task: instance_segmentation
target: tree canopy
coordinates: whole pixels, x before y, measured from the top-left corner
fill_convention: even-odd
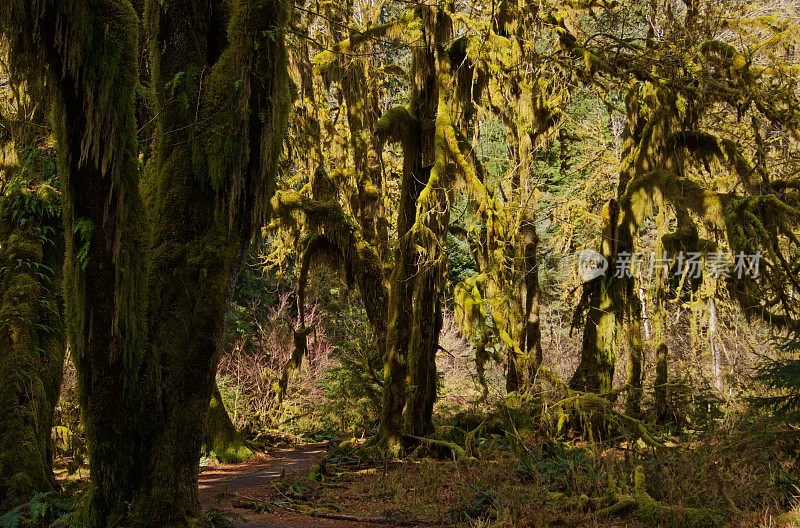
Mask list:
[[[350,435],[357,455],[375,461],[445,453],[459,464],[481,464],[482,437],[513,453],[520,475],[543,477],[549,454],[573,443],[635,452],[627,487],[610,482],[559,501],[597,520],[625,515],[649,526],[721,526],[758,502],[739,504],[722,492],[724,506],[694,502],[673,506],[645,480],[645,470],[663,471],[674,445],[714,447],[726,420],[750,418],[789,435],[797,433],[797,336],[800,317],[800,27],[796,5],[782,0],[517,0],[286,2],[280,0],[7,0],[0,10],[0,509],[15,512],[35,492],[51,492],[60,486],[52,470],[61,435],[83,438],[89,481],[69,521],[80,527],[185,527],[208,521],[198,489],[201,458],[233,463],[255,456],[257,438],[285,433],[308,415],[327,433]],[[68,426],[69,389],[81,417]]]

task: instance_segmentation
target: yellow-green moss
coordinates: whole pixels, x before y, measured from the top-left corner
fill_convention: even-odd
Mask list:
[[[210,404],[206,423],[204,449],[207,455],[214,458],[223,463],[240,463],[253,457],[254,453],[245,442],[242,436],[235,428],[224,405],[219,389],[215,387]]]

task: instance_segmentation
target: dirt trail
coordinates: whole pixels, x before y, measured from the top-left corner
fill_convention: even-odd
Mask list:
[[[204,468],[200,474],[199,485],[201,501],[205,508],[215,507],[235,514],[236,528],[369,528],[376,527],[387,528],[385,524],[378,524],[322,519],[293,513],[276,507],[270,513],[258,513],[252,510],[235,507],[236,502],[257,500],[267,503],[280,495],[273,485],[284,476],[299,476],[304,474],[321,459],[325,452],[325,445],[312,445],[299,448],[279,451],[266,455],[261,455],[253,461],[236,465],[220,465]]]

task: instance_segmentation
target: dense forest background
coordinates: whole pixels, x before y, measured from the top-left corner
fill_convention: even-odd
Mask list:
[[[274,517],[285,510],[352,521],[445,526],[800,527],[800,318],[800,7],[787,0],[542,0],[431,2],[392,0],[299,1],[267,0],[5,0],[0,18],[0,527],[67,525],[96,527],[237,526],[229,511],[210,505],[197,484],[208,468],[249,467],[278,447],[325,443],[327,454],[304,475],[282,475],[273,498],[236,497],[236,506]]]

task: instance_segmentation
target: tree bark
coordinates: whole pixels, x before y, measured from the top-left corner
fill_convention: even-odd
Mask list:
[[[612,392],[617,348],[617,323],[614,304],[612,278],[608,270],[605,274],[584,285],[584,298],[588,298],[588,311],[584,328],[580,363],[570,382],[572,389],[602,394]],[[616,200],[610,200],[604,207],[602,214],[603,230],[602,254],[610,263],[616,253],[615,237],[613,235],[618,219],[618,206]]]
[[[398,240],[394,254],[394,269],[390,278],[390,287],[383,404],[380,438],[393,457],[402,451],[402,435],[426,436],[433,431],[432,412],[436,397],[436,367],[435,360],[441,328],[441,305],[440,292],[445,263],[442,252],[449,221],[449,207],[444,195],[446,187],[440,180],[446,177],[444,146],[437,125],[444,116],[446,105],[441,91],[446,57],[445,45],[452,31],[449,15],[437,8],[421,6],[415,10],[422,23],[424,45],[414,47],[412,70],[413,83],[409,111],[396,112],[388,122],[385,118],[378,126],[379,140],[391,139],[400,142],[403,150],[403,168],[397,230]]]
[[[138,16],[128,1],[94,0],[24,2],[20,0],[3,9],[0,29],[11,41],[15,64],[24,74],[51,78],[57,104],[56,133],[61,151],[66,237],[65,293],[68,334],[75,353],[79,392],[90,456],[91,488],[84,521],[87,526],[188,527],[200,516],[197,483],[199,456],[229,300],[244,252],[255,228],[265,221],[285,126],[288,92],[283,35],[290,9],[280,0],[205,2],[148,0],[145,5],[145,24],[156,107],[155,151],[143,174],[139,167],[134,102],[138,79]]]
[[[60,288],[60,267],[63,261],[63,244],[53,240],[60,221],[57,191],[51,187],[52,192],[31,193],[38,203],[34,208],[42,213],[30,215],[31,203],[26,211],[16,210],[20,200],[31,199],[16,188],[0,197],[0,266],[4,269],[0,282],[0,510],[28,500],[33,492],[50,490],[54,486],[51,433],[55,408],[59,395],[65,355]],[[28,167],[23,177],[25,187],[40,189],[53,183],[43,178],[39,167]],[[17,166],[8,170],[4,182],[8,183],[21,168]]]
[[[235,427],[225,407],[219,389],[215,384],[206,422],[204,443],[206,453],[224,463],[238,463],[253,457],[253,452],[247,445],[242,436]]]

